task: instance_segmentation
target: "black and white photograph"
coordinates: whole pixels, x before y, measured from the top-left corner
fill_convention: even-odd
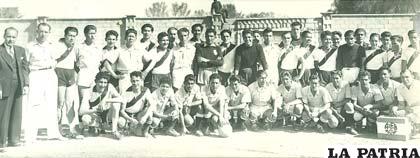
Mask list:
[[[132,158],[155,157],[262,157],[389,158],[420,158],[420,37],[420,0],[71,0],[1,0],[0,5],[0,31],[3,35],[0,46],[0,158]]]

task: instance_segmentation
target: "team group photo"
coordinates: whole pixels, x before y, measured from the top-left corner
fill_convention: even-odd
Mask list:
[[[107,145],[126,141],[143,145],[142,141],[152,142],[164,139],[187,141],[204,139],[212,142],[242,139],[236,135],[265,135],[287,133],[288,137],[284,142],[292,142],[299,133],[310,134],[309,139],[327,134],[340,135],[365,141],[380,139],[383,143],[399,141],[418,142],[420,130],[420,60],[418,56],[420,52],[420,14],[416,13],[399,15],[399,11],[390,17],[411,16],[411,25],[383,23],[366,25],[362,22],[353,24],[335,20],[346,16],[322,13],[322,23],[311,24],[309,19],[288,18],[284,24],[277,25],[279,19],[271,15],[251,15],[234,15],[224,0],[208,0],[203,21],[192,18],[153,17],[151,11],[145,13],[151,18],[140,18],[128,16],[114,28],[106,28],[104,19],[94,21],[75,19],[73,23],[66,23],[66,20],[40,17],[29,25],[12,22],[0,22],[3,29],[3,41],[0,47],[0,156],[14,157],[7,152],[18,152],[21,147],[35,147],[39,144],[77,142],[81,144],[104,138]],[[162,149],[163,156],[197,156],[178,154],[165,154]],[[93,155],[74,155],[68,157],[96,157]],[[402,8],[410,8],[408,4],[398,4]],[[173,148],[182,153],[182,146]],[[380,14],[376,13],[373,19],[379,19]],[[355,13],[347,19],[357,17]],[[316,141],[309,146],[316,146]],[[338,3],[335,9],[340,9]]]

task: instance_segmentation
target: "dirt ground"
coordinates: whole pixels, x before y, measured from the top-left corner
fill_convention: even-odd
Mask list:
[[[308,131],[296,132],[286,129],[261,132],[235,132],[230,138],[206,137],[199,137],[192,135],[188,135],[180,137],[174,137],[159,135],[154,138],[146,138],[130,136],[118,141],[113,139],[109,136],[93,137],[88,137],[83,140],[70,140],[66,141],[46,140],[40,140],[34,144],[29,144],[22,147],[9,147],[5,153],[0,153],[0,157],[10,158],[13,157],[37,157],[41,158],[52,157],[99,157],[103,158],[126,157],[212,157],[325,157],[329,147],[339,146],[362,145],[366,146],[373,145],[384,145],[391,146],[411,145],[420,146],[420,139],[417,135],[415,139],[407,141],[397,141],[378,139],[372,134],[364,134],[357,136],[338,132],[322,134]]]

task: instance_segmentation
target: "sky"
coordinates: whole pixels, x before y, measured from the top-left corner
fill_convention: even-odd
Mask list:
[[[138,17],[145,17],[145,9],[151,6],[151,3],[163,1],[167,3],[168,5],[175,2],[186,2],[191,10],[203,9],[209,12],[212,0],[0,0],[0,6],[9,7],[18,7],[20,12],[24,18],[35,18],[38,16],[47,16],[51,18],[105,18],[122,17],[126,15],[135,15]],[[220,0],[222,4],[231,3],[235,4],[237,9],[245,14],[249,13],[268,12],[274,12],[277,16],[300,17],[319,17],[321,12],[327,11],[331,6],[333,0]]]

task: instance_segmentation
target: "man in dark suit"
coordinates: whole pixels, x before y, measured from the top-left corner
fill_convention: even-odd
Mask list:
[[[19,142],[21,133],[22,111],[22,96],[28,92],[28,73],[29,71],[27,59],[25,53],[25,49],[19,46],[14,45],[18,34],[17,28],[10,27],[5,29],[4,33],[4,37],[5,41],[0,47],[0,117],[0,152],[4,152],[4,148],[7,146],[18,146],[21,144]]]

